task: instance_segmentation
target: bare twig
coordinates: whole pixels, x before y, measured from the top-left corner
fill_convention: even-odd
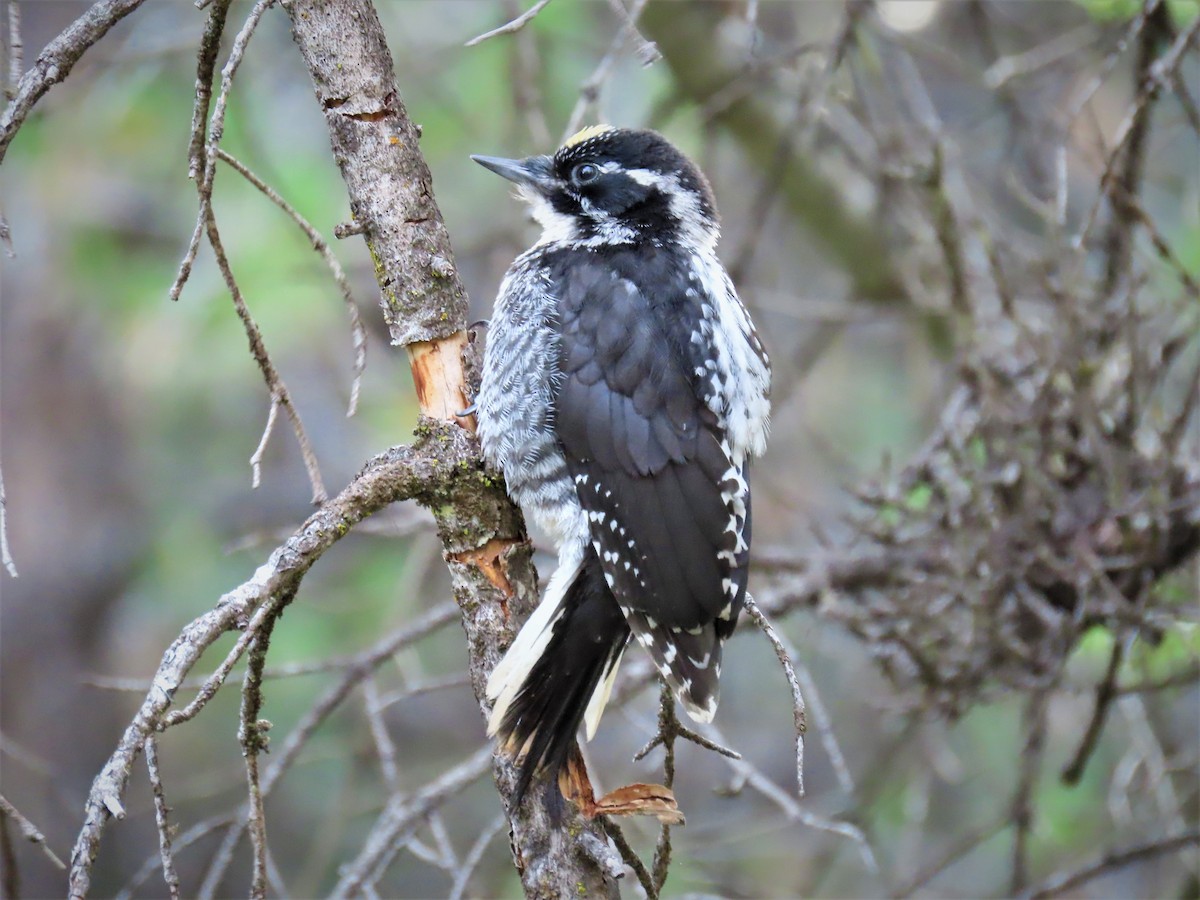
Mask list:
[[[701,735],[681,723],[674,711],[674,705],[667,709],[665,700],[660,700],[660,709],[657,732],[653,738],[632,756],[634,761],[642,760],[655,748],[662,744],[666,749],[669,760],[664,760],[664,768],[668,779],[664,784],[671,788],[674,775],[674,756],[673,745],[676,738],[682,738],[701,747],[731,759],[742,759],[741,754]]]
[[[290,421],[300,449],[312,490],[312,503],[323,504],[328,498],[314,450],[290,394],[267,351],[260,329],[250,313],[227,258],[213,211],[210,205],[207,209],[206,224],[207,235],[218,265],[250,343],[252,354],[261,371],[273,398],[284,410]]]
[[[661,59],[661,54],[655,43],[649,40],[638,30],[637,21],[644,3],[640,4],[635,0],[633,8],[627,9],[623,0],[609,0],[609,4],[623,24],[628,36],[634,40],[636,45],[635,54],[642,65],[648,67]]]
[[[131,773],[133,763],[148,735],[163,726],[163,717],[184,677],[203,653],[220,635],[244,625],[268,598],[294,590],[317,559],[359,521],[397,499],[418,495],[432,483],[441,464],[406,448],[397,448],[376,458],[345,490],[310,518],[285,544],[278,548],[252,578],[222,597],[214,608],[187,625],[165,653],[147,697],[94,782],[88,796],[85,818],[71,857],[70,895],[74,898],[85,896],[104,827],[110,817],[125,815],[120,800]]]
[[[874,851],[864,831],[854,823],[829,818],[805,808],[792,792],[785,790],[747,759],[728,759],[727,764],[735,774],[735,791],[745,784],[760,794],[783,812],[788,820],[816,830],[841,836],[854,842],[866,868],[873,874],[879,874],[879,865]],[[723,743],[726,739],[720,730],[710,725],[709,730]]]
[[[48,845],[44,836],[30,820],[26,817],[2,795],[0,795],[0,814],[15,823],[24,839],[40,847],[42,851],[46,856],[57,868],[65,870],[66,866]]]
[[[1124,656],[1124,641],[1118,634],[1115,638],[1106,673],[1096,688],[1093,713],[1076,752],[1072,759],[1064,768],[1060,777],[1065,784],[1073,785],[1078,783],[1096,746],[1112,703],[1117,694],[1116,684],[1119,672]]]
[[[212,834],[217,830],[230,824],[236,815],[230,814],[211,817],[200,822],[188,829],[172,841],[172,849],[176,853],[189,847]],[[158,869],[162,867],[160,854],[156,853],[147,857],[140,868],[121,890],[114,895],[114,900],[131,900],[135,891]]]
[[[398,849],[430,813],[486,773],[492,762],[492,748],[486,745],[466,760],[450,769],[411,796],[400,796],[392,799],[377,820],[357,857],[345,867],[337,885],[332,892],[333,897],[348,897],[360,892],[380,878]]]
[[[624,862],[634,873],[649,900],[658,900],[653,876],[629,844],[618,824],[608,817],[601,817],[602,826]]]
[[[524,13],[503,25],[485,33],[479,35],[467,41],[464,46],[473,47],[487,40],[501,35],[514,33],[525,27],[531,21],[549,4],[550,0],[537,0],[537,2]]]
[[[1094,861],[1075,871],[1056,874],[1045,882],[1021,895],[1026,900],[1041,900],[1063,894],[1088,882],[1131,865],[1183,849],[1191,845],[1200,844],[1200,829],[1191,829],[1162,839],[1139,844],[1120,851],[1108,851]]]
[[[1014,830],[1012,858],[1009,890],[1010,894],[1017,894],[1025,887],[1028,877],[1028,842],[1033,826],[1034,813],[1033,802],[1033,792],[1040,770],[1046,730],[1046,712],[1049,693],[1046,689],[1034,692],[1028,699],[1023,718],[1023,728],[1026,738],[1021,754],[1018,781],[1011,807],[1011,820]]]
[[[675,774],[675,742],[680,725],[675,709],[675,697],[669,686],[664,681],[660,698],[659,732],[663,737],[662,741],[664,748],[664,786],[671,790],[674,786]],[[672,850],[671,841],[671,825],[667,822],[663,822],[660,827],[660,833],[656,845],[653,859],[652,874],[656,895],[660,895],[669,874]]]
[[[745,608],[748,615],[763,632],[771,644],[783,670],[792,694],[796,755],[797,792],[799,797],[804,797],[804,736],[807,729],[805,704],[791,659],[792,653],[770,623],[770,621],[748,593],[745,598]]]
[[[3,247],[6,256],[11,259],[16,257],[12,241],[10,228],[1,208],[0,209],[0,247]]]
[[[189,178],[194,180],[201,176],[205,166],[205,155],[204,151],[216,60],[231,0],[218,0],[208,17],[197,54],[197,75],[194,96],[194,105],[188,152]]]
[[[9,145],[36,104],[56,84],[64,80],[87,50],[102,38],[115,24],[138,8],[145,0],[99,0],[41,51],[31,67],[20,79],[15,96],[0,115],[0,163],[4,159]]]
[[[1095,44],[1097,39],[1094,25],[1086,24],[1058,35],[1027,50],[998,58],[990,64],[983,74],[983,81],[989,89],[996,90],[1005,86],[1013,79],[1035,74],[1064,60],[1072,57]]]
[[[169,809],[167,805],[158,761],[157,742],[153,736],[147,736],[145,743],[145,756],[154,800],[155,816],[158,833],[160,857],[164,879],[170,898],[176,900],[180,895],[180,880],[175,866],[172,848],[172,827],[169,821]]]
[[[596,102],[603,86],[611,76],[619,51],[632,36],[636,36],[642,43],[640,48],[651,47],[657,55],[657,48],[653,43],[645,40],[637,30],[636,23],[646,5],[647,0],[634,0],[632,8],[624,13],[624,23],[613,38],[607,51],[591,74],[580,87],[580,95],[569,117],[563,137],[563,141],[577,131],[582,124],[584,115]],[[643,56],[644,63],[648,65],[652,61]]]
[[[509,44],[509,65],[513,110],[516,117],[525,123],[533,146],[548,148],[551,140],[540,84],[544,73],[538,45],[538,37],[533,29],[522,29]],[[504,0],[505,14],[511,16],[519,15],[521,0]]]
[[[211,11],[200,49],[191,141],[189,147],[189,176],[197,179],[199,206],[195,227],[187,249],[169,293],[170,299],[177,301],[191,273],[210,216],[217,159],[216,151],[223,137],[226,108],[234,77],[244,56],[247,45],[264,12],[275,0],[258,0],[235,38],[221,76],[221,88],[211,118],[206,139],[204,133],[203,114],[207,112],[211,93],[211,82],[220,40],[230,0],[218,0]]]
[[[1118,164],[1123,160],[1133,158],[1133,163],[1140,168],[1139,154],[1125,153],[1135,136],[1144,130],[1147,111],[1162,89],[1174,78],[1192,43],[1200,32],[1200,16],[1185,29],[1181,30],[1165,54],[1148,66],[1145,76],[1138,86],[1138,92],[1128,114],[1118,127],[1099,182],[1101,189],[1086,215],[1080,230],[1072,242],[1077,249],[1086,245],[1102,202],[1106,196],[1110,196]],[[1128,193],[1136,193],[1136,187],[1131,189],[1127,186]]]
[[[383,707],[376,682],[373,677],[367,677],[364,682],[363,689],[366,714],[385,782],[390,792],[395,792],[399,786],[399,774],[396,762],[396,749],[381,715]]]
[[[839,29],[829,48],[820,71],[805,79],[799,92],[789,122],[782,130],[774,148],[772,160],[759,186],[748,221],[749,225],[730,268],[730,273],[735,282],[739,282],[751,266],[772,209],[781,192],[780,188],[789,162],[794,155],[805,156],[809,152],[836,72],[853,42],[858,24],[868,5],[859,1],[846,4]]]
[[[484,827],[466,855],[456,874],[449,896],[449,900],[462,900],[466,895],[472,877],[489,845],[507,823],[507,816],[499,815]]]
[[[10,101],[15,99],[20,81],[24,71],[24,62],[23,55],[24,47],[21,32],[20,7],[20,0],[9,0],[7,5],[8,15],[8,60],[9,64],[8,81],[6,88],[6,96]]]
[[[353,236],[366,233],[367,229],[364,223],[357,221],[352,221],[348,222],[340,223],[334,227],[334,237],[340,240]]]
[[[6,897],[18,897],[20,893],[20,880],[19,867],[9,831],[7,813],[0,809],[0,884],[3,888]]]
[[[301,214],[260,178],[234,157],[218,146],[216,153],[218,158],[229,164],[293,220],[308,238],[314,250],[323,258],[340,290],[350,318],[354,352],[353,378],[347,415],[352,416],[356,412],[366,360],[367,335],[347,277],[338,259],[322,236]],[[264,442],[269,431],[269,427],[264,435]]]
[[[802,695],[806,700],[806,710],[811,707],[812,716],[818,738],[829,759],[842,790],[851,795],[855,792],[855,783],[833,728],[832,718],[822,699],[815,680],[811,673],[797,653],[790,656]]]
[[[980,828],[972,830],[953,843],[949,849],[933,863],[921,870],[902,886],[894,892],[894,896],[900,900],[911,896],[949,868],[972,852],[978,847],[995,835],[1009,823],[1006,815]]]
[[[340,662],[338,667],[346,670],[341,679],[327,690],[308,710],[288,735],[262,779],[261,792],[263,799],[267,798],[284,774],[288,771],[319,726],[341,705],[354,689],[397,652],[456,620],[459,612],[452,602],[433,608],[429,613],[383,639],[363,652]],[[201,900],[215,896],[247,826],[246,809],[238,819],[221,821],[217,827],[228,827],[219,848],[214,855],[196,896]]]
[[[253,900],[264,900],[267,890],[267,861],[268,857],[267,832],[264,804],[259,775],[259,754],[267,749],[269,722],[259,718],[262,702],[262,690],[263,671],[273,629],[283,608],[295,595],[294,590],[264,607],[271,612],[255,632],[242,687],[238,737],[242,750],[247,775],[248,795],[247,818],[252,850],[252,875],[249,893]]]
[[[273,393],[271,394],[267,420],[259,443],[249,461],[252,472],[252,488],[257,489],[261,482],[261,463],[275,425],[280,404],[278,396]]]
[[[9,546],[7,528],[7,500],[4,485],[2,464],[0,464],[0,561],[9,575],[15,579],[19,576]]]

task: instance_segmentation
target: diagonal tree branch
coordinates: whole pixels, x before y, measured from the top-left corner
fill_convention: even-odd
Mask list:
[[[56,84],[64,80],[85,52],[105,35],[114,25],[141,5],[145,0],[103,0],[97,3],[45,47],[18,84],[15,96],[0,116],[0,163],[4,159],[8,146],[38,101]]]
[[[253,614],[274,598],[293,597],[305,574],[322,554],[361,520],[393,502],[425,493],[428,485],[448,482],[468,463],[468,444],[454,435],[444,435],[435,428],[429,431],[443,458],[439,460],[419,444],[414,448],[395,448],[377,457],[336,497],[311,516],[248,580],[222,597],[213,609],[195,619],[166,650],[146,699],[93,784],[85,808],[85,819],[72,854],[69,889],[71,898],[85,897],[90,886],[91,871],[105,826],[111,817],[124,818],[122,799],[135,760],[148,736],[165,726],[165,715],[182,681],[205,650],[224,633],[242,628],[252,630],[247,624]]]

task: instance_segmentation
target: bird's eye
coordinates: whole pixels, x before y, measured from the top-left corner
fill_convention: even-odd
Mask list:
[[[578,184],[585,184],[591,182],[600,174],[598,169],[595,165],[588,163],[584,163],[575,167],[572,173],[572,180]]]

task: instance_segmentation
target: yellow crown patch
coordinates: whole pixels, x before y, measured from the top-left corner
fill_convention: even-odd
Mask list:
[[[614,130],[613,126],[605,124],[599,124],[586,127],[577,132],[566,140],[563,145],[563,149],[573,146],[610,131]]]

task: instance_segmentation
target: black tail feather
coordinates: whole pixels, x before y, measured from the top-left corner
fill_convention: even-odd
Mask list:
[[[599,559],[590,547],[578,575],[563,597],[562,614],[553,625],[550,641],[535,663],[502,720],[499,730],[502,744],[517,753],[523,753],[513,802],[518,805],[539,771],[552,776],[552,793],[557,801],[557,776],[565,765],[581,721],[594,690],[625,647],[631,632],[606,582]]]

